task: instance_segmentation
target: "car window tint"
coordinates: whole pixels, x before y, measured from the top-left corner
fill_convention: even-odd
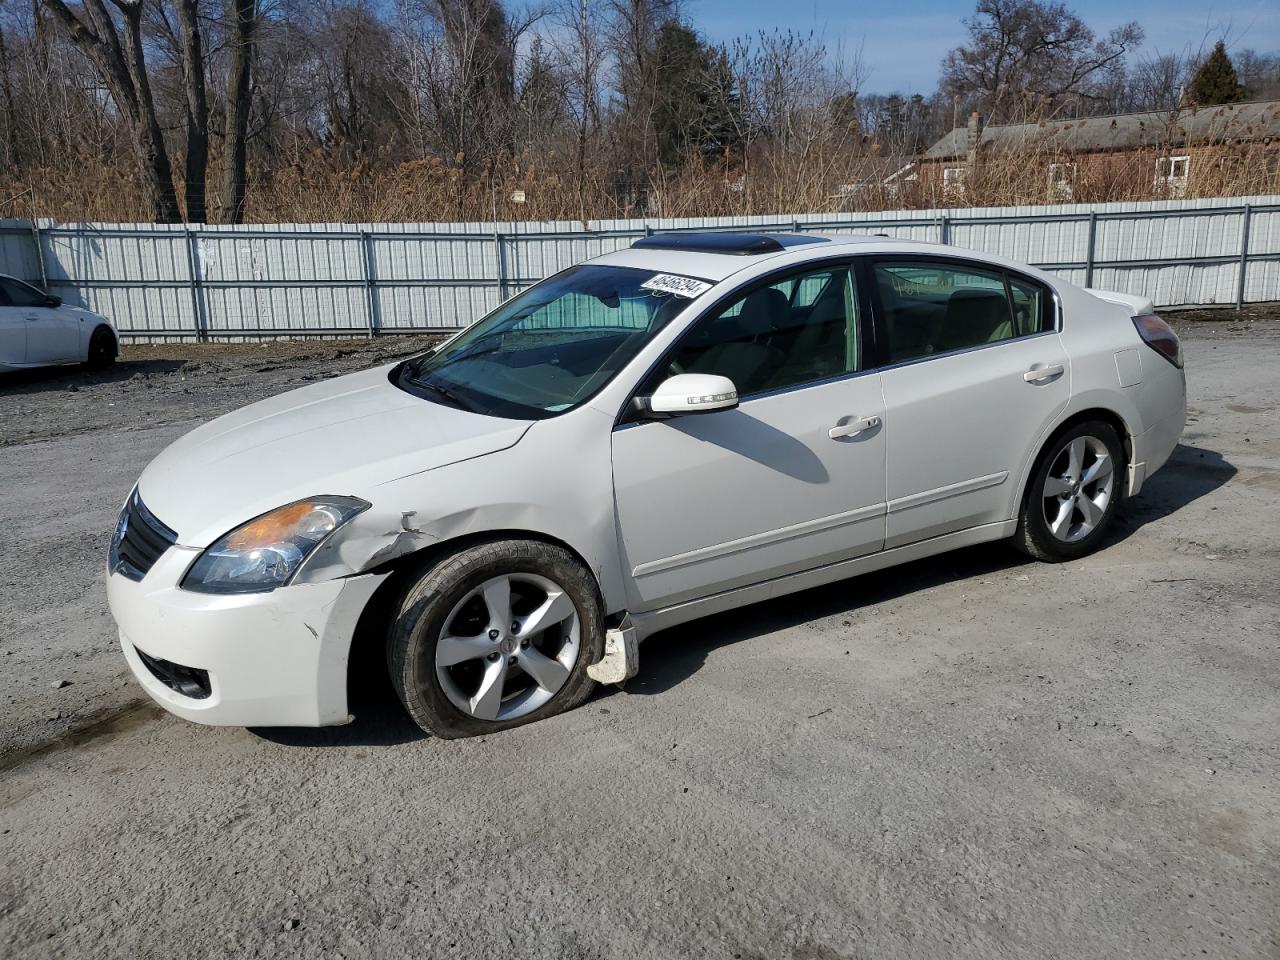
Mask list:
[[[857,371],[859,359],[856,301],[852,272],[845,266],[816,270],[751,290],[699,322],[681,344],[668,373],[707,373],[725,376],[733,381],[741,397],[811,382]]]
[[[873,269],[883,314],[890,362],[900,362],[1006,340],[1030,331],[1015,330],[1003,274],[944,264],[880,262]]]
[[[1013,307],[1015,335],[1024,336],[1044,329],[1045,304],[1043,288],[1037,285],[1023,282],[1010,277],[1009,281]]]
[[[43,304],[44,295],[34,288],[22,283],[6,278],[0,278],[0,305],[8,305],[20,307],[39,306]]]

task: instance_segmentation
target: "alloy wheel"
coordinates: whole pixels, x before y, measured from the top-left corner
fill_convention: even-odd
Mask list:
[[[1044,484],[1042,494],[1044,518],[1050,532],[1056,539],[1068,543],[1078,542],[1089,536],[1103,520],[1114,493],[1114,463],[1106,445],[1097,437],[1086,435],[1072,438],[1052,460]]]
[[[447,617],[436,645],[435,668],[439,685],[453,706],[473,718],[490,721],[514,719],[537,709],[552,699],[569,679],[581,646],[581,627],[577,610],[567,591],[552,581],[536,574],[516,573],[493,577],[468,592]]]

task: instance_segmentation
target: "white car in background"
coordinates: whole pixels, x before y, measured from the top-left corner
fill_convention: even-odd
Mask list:
[[[86,364],[92,368],[103,368],[114,362],[118,353],[118,334],[110,320],[89,311],[64,304],[59,297],[43,293],[36,288],[13,277],[0,274],[0,371],[69,364]]]
[[[482,734],[538,719],[584,702],[595,681],[618,682],[635,672],[638,640],[672,624],[963,546],[1006,538],[1026,554],[1050,562],[1076,559],[1102,546],[1120,500],[1136,493],[1175,448],[1186,418],[1180,341],[1143,298],[1084,290],[1055,276],[995,256],[870,236],[688,234],[653,236],[545,279],[425,356],[299,389],[216,419],[175,442],[147,467],[126,502],[109,553],[108,595],[127,661],[146,691],[171,712],[194,721],[241,725],[321,725],[347,722],[352,638],[374,636],[403,705],[423,729],[446,738]]]

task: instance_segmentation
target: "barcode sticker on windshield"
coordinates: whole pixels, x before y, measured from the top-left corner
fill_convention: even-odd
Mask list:
[[[685,298],[692,299],[701,295],[712,287],[711,283],[683,276],[667,274],[658,274],[641,284],[641,288],[674,295]]]

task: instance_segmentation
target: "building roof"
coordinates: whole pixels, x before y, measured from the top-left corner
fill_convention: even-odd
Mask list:
[[[1180,145],[1190,142],[1219,142],[1280,137],[1280,101],[1255,102],[1182,109],[1176,112],[1152,112],[1006,125],[991,125],[984,128],[980,138],[980,148],[1017,148],[1033,145],[1037,148],[1073,152],[1134,149],[1160,145]],[[934,144],[921,157],[926,160],[952,159],[967,156],[967,127],[956,127]]]

